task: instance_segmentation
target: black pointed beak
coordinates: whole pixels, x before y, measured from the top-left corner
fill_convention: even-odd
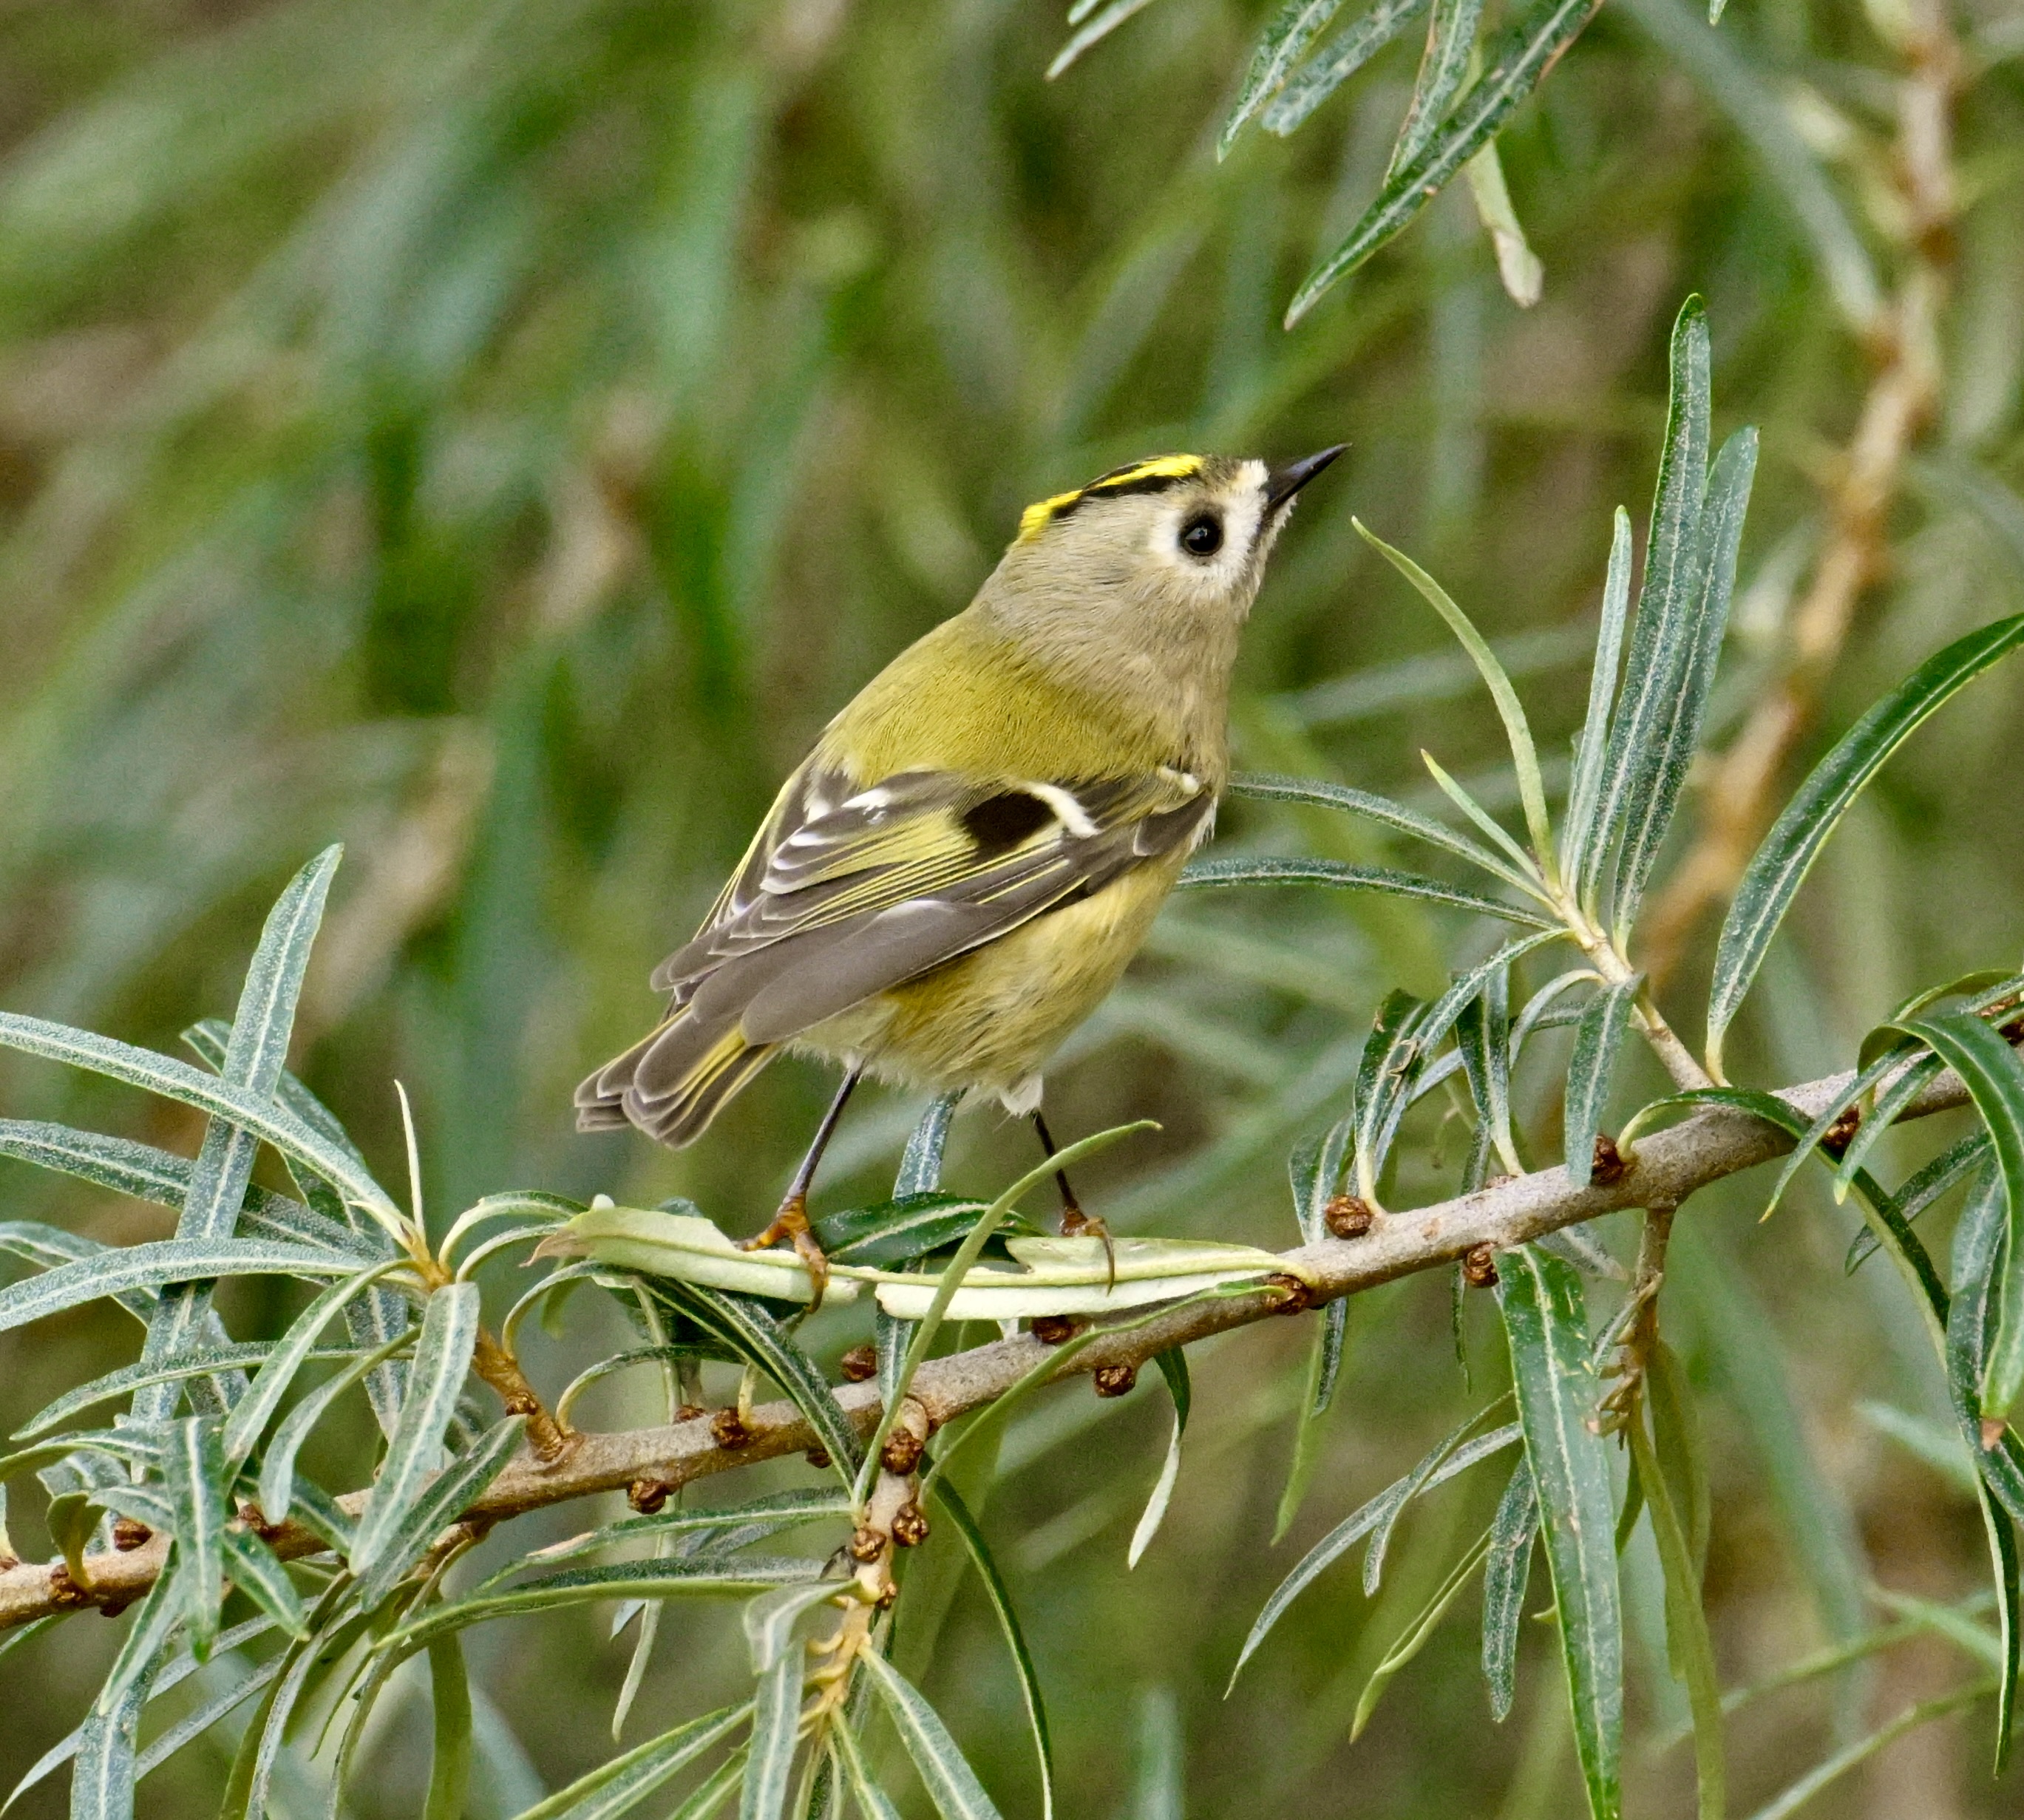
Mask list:
[[[1276,512],[1285,508],[1307,483],[1336,461],[1348,446],[1336,445],[1272,470],[1267,477],[1267,505],[1268,510]]]

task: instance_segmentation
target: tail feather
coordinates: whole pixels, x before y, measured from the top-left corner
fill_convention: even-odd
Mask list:
[[[776,1045],[747,1044],[736,1024],[697,1019],[684,1007],[644,1039],[586,1079],[575,1092],[579,1131],[616,1129],[629,1124],[672,1147],[683,1147],[700,1136],[722,1106],[771,1059]]]

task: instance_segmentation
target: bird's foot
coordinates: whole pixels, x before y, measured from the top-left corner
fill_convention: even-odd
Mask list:
[[[1102,1241],[1106,1253],[1107,1268],[1106,1292],[1116,1287],[1116,1256],[1113,1238],[1106,1224],[1098,1217],[1087,1215],[1076,1203],[1071,1202],[1064,1205],[1060,1217],[1059,1231],[1065,1237],[1095,1237]]]
[[[768,1226],[741,1246],[743,1250],[754,1250],[776,1246],[784,1240],[790,1242],[808,1273],[812,1290],[810,1312],[820,1308],[830,1276],[828,1259],[811,1231],[805,1198],[792,1194],[780,1206]]]

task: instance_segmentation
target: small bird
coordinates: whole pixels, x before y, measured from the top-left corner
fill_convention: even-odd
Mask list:
[[[836,717],[790,779],[697,934],[651,975],[669,1008],[651,1033],[583,1081],[574,1095],[580,1130],[634,1127],[675,1148],[694,1142],[724,1103],[783,1048],[841,1064],[844,1079],[774,1219],[752,1247],[792,1241],[820,1290],[827,1269],[805,1210],[815,1170],[854,1086],[866,1074],[918,1089],[992,1093],[1056,1152],[1041,1110],[1043,1064],[1116,983],[1191,852],[1208,836],[1229,773],[1226,704],[1239,637],[1296,495],[1343,451],[1340,445],[1276,468],[1256,460],[1172,454],[1132,463],[1026,508],[1014,540],[970,605],[901,652]],[[1098,1231],[1058,1172],[1064,1233]]]

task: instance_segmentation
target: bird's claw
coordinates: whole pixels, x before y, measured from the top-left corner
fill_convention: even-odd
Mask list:
[[[1116,1282],[1116,1257],[1113,1240],[1106,1225],[1100,1218],[1087,1215],[1076,1205],[1072,1202],[1064,1207],[1060,1217],[1060,1232],[1065,1237],[1095,1237],[1102,1241],[1107,1260],[1106,1293],[1115,1289]]]
[[[822,1306],[830,1275],[828,1259],[812,1232],[804,1198],[794,1195],[781,1205],[771,1223],[762,1231],[742,1244],[740,1249],[750,1251],[774,1247],[788,1240],[809,1276],[812,1292],[809,1311],[812,1314]]]

